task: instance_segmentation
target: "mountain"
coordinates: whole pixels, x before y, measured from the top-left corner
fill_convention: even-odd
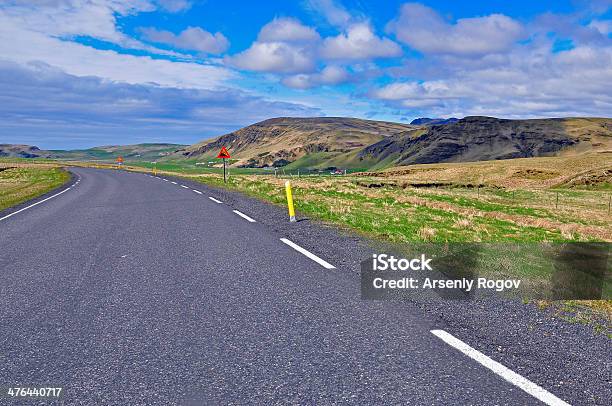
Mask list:
[[[212,159],[224,145],[228,148],[232,156],[232,164],[241,167],[257,167],[284,166],[289,169],[304,168],[342,168],[374,170],[397,166],[426,163],[467,162],[577,154],[594,151],[612,152],[612,118],[562,118],[514,120],[480,116],[472,116],[441,124],[416,125],[338,117],[306,118],[274,118],[251,125],[225,135],[190,146],[175,144],[141,144],[121,146],[105,146],[73,151],[54,150],[44,151],[34,146],[24,145],[0,144],[0,156],[56,159],[113,161],[120,155],[127,161],[151,161],[161,159]]]
[[[249,167],[282,166],[289,164],[302,165],[297,161],[302,161],[303,166],[316,166],[328,161],[332,161],[338,156],[360,150],[367,146],[398,134],[419,128],[411,125],[352,118],[332,117],[310,118],[291,118],[286,117],[266,120],[211,140],[207,140],[179,151],[177,155],[187,158],[214,158],[222,147],[226,146],[233,158],[237,158],[236,166]]]
[[[45,151],[41,151],[38,147],[29,145],[17,144],[0,144],[0,157],[11,157],[26,158],[30,158],[45,157]]]
[[[612,119],[598,118],[561,118],[522,120],[499,119],[494,117],[473,116],[460,119],[448,119],[442,124],[433,124],[437,119],[420,119],[425,125],[410,125],[350,118],[329,117],[323,118],[279,118],[263,121],[211,140],[207,140],[179,151],[174,156],[189,158],[214,158],[223,145],[228,147],[237,166],[248,167],[285,166],[289,169],[302,168],[324,168],[333,167],[363,169],[378,169],[392,166],[424,163],[480,161],[545,156],[605,149],[612,149]]]
[[[459,120],[460,119],[454,118],[450,118],[446,119],[440,118],[418,118],[413,120],[410,124],[415,125],[433,125],[446,124],[453,123]]]
[[[448,162],[466,162],[559,155],[563,153],[574,153],[605,149],[612,150],[612,119],[588,118],[571,118],[549,119],[517,120],[500,119],[491,117],[472,116],[464,118],[453,123],[431,126],[422,132],[409,131],[389,137],[365,148],[358,155],[358,159],[367,162],[384,162],[386,166]]]

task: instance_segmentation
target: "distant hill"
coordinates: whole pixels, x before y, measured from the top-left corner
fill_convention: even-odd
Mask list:
[[[512,120],[476,116],[465,118],[449,124],[432,126],[422,133],[407,132],[393,136],[365,148],[359,153],[358,158],[368,162],[386,162],[387,166],[448,162],[467,162],[547,156],[553,156],[562,153],[575,153],[593,150],[610,149],[612,145],[612,119],[584,118]]]
[[[155,160],[169,155],[186,146],[182,144],[154,143],[139,144],[120,146],[103,146],[86,149],[72,150],[41,150],[36,146],[16,144],[0,144],[0,157],[37,158],[43,158],[67,160],[103,160],[110,161],[115,159],[120,156],[127,160]]]
[[[446,124],[453,123],[459,120],[458,118],[450,118],[446,119],[440,118],[418,118],[413,120],[410,124],[415,125],[431,125]]]
[[[263,121],[211,140],[207,140],[184,149],[176,155],[188,158],[214,158],[222,147],[226,146],[232,156],[238,159],[236,166],[247,167],[284,166],[305,159],[302,166],[318,166],[341,155],[362,149],[385,138],[418,128],[412,125],[352,118],[330,117],[320,118],[276,118]]]
[[[31,158],[44,157],[46,152],[41,150],[35,146],[19,144],[0,144],[0,157],[8,157],[27,158]]]
[[[142,143],[144,144],[99,146],[87,149],[73,150],[52,150],[48,151],[50,158],[60,159],[83,160],[113,160],[120,156],[127,160],[153,160],[163,158],[187,146],[182,144],[156,143]]]

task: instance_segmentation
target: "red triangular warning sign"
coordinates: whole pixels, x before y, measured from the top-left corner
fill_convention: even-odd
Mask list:
[[[231,157],[226,147],[222,147],[222,148],[217,157],[218,158],[222,158],[227,159],[231,158]]]

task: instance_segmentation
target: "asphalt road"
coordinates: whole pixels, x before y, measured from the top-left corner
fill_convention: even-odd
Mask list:
[[[435,404],[514,405],[541,404],[531,395],[431,333],[444,327],[439,318],[419,308],[402,303],[361,300],[351,261],[337,261],[340,249],[350,258],[352,247],[333,247],[333,231],[318,227],[320,245],[308,249],[336,269],[329,269],[282,242],[282,237],[299,243],[299,235],[291,235],[291,227],[274,227],[256,211],[239,210],[254,222],[234,212],[236,205],[214,190],[192,183],[166,181],[143,174],[79,168],[72,170],[80,182],[61,195],[0,221],[0,386],[63,386],[65,404],[398,404]],[[530,376],[537,385],[556,394],[546,379]],[[0,404],[18,404],[13,400],[0,397]],[[364,259],[362,251],[353,253],[357,261]]]

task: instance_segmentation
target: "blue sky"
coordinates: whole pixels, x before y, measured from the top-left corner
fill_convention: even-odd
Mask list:
[[[155,142],[193,143],[267,118],[279,116],[345,116],[405,122],[417,117],[458,117],[480,115],[514,118],[573,116],[610,116],[612,101],[612,0],[578,1],[426,1],[422,2],[311,0],[272,2],[173,0],[10,0],[0,3],[0,143],[24,143],[46,148],[80,148],[98,145]]]

